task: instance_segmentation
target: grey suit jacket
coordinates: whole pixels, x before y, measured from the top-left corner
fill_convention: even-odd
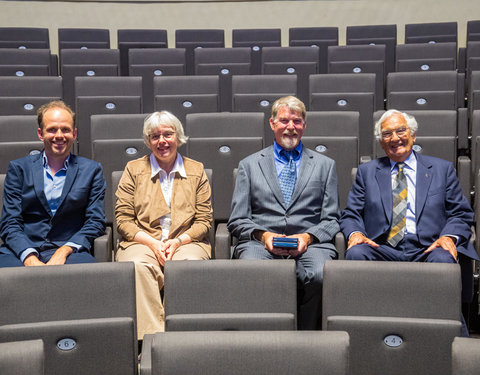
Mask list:
[[[252,240],[252,234],[255,230],[268,231],[289,235],[304,233],[312,234],[319,242],[330,242],[339,230],[338,192],[335,162],[331,159],[304,147],[297,181],[289,206],[285,205],[275,166],[273,145],[242,160],[239,165],[235,188],[232,200],[232,210],[228,225],[229,231],[242,242]]]

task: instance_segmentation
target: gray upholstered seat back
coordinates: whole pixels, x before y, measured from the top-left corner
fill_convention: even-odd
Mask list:
[[[299,331],[279,332],[272,331],[266,332],[171,332],[157,333],[153,339],[152,350],[152,375],[189,374],[204,374],[227,375],[254,374],[275,375],[279,374],[292,375],[318,374],[322,375],[343,375],[348,373],[348,353],[349,341],[348,334],[344,332]]]

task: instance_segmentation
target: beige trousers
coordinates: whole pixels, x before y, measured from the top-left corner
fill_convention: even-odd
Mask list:
[[[119,262],[125,262],[132,261],[135,265],[136,297],[137,321],[137,330],[138,340],[142,340],[145,334],[152,334],[156,332],[164,331],[164,309],[161,294],[164,284],[164,278],[163,267],[160,266],[152,250],[146,246],[141,244],[134,244],[125,249],[118,249],[115,259]],[[172,260],[199,260],[210,259],[208,254],[200,245],[193,243],[180,246],[173,255]]]

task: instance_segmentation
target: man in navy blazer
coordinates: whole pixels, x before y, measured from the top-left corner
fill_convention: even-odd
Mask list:
[[[0,267],[56,265],[68,263],[86,263],[95,261],[90,252],[92,242],[95,238],[104,234],[105,226],[104,198],[105,190],[105,182],[100,164],[91,160],[71,154],[70,150],[77,136],[74,113],[67,105],[60,101],[54,101],[40,107],[38,111],[38,137],[44,144],[43,152],[15,160],[10,162],[5,180],[0,235],[3,243],[0,249]]]
[[[232,202],[232,211],[228,223],[228,229],[240,241],[235,249],[235,256],[241,259],[276,259],[291,258],[295,260],[299,284],[298,297],[298,329],[309,330],[319,328],[321,309],[323,266],[326,260],[336,258],[337,254],[332,239],[339,230],[338,222],[339,214],[338,210],[337,175],[334,161],[302,146],[301,140],[306,124],[306,112],[304,104],[297,98],[290,96],[278,99],[273,105],[270,124],[275,136],[274,144],[242,160],[239,165]],[[298,245],[292,249],[274,246],[273,237],[287,237],[298,240]],[[294,181],[288,190],[281,182],[284,172],[292,173]]]
[[[394,110],[388,110],[375,125],[376,135],[387,156],[359,166],[355,182],[349,194],[347,207],[342,213],[340,223],[342,231],[348,240],[346,259],[363,260],[419,261],[453,263],[457,262],[459,253],[473,259],[479,259],[470,241],[474,213],[462,192],[459,182],[452,164],[444,160],[415,153],[412,149],[418,125],[413,116]],[[398,162],[403,162],[408,188],[405,223],[402,230],[403,239],[395,246],[389,243],[388,236],[392,227],[393,209],[393,196],[392,189],[398,170]]]

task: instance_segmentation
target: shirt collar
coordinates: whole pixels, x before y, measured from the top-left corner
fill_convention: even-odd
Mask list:
[[[414,152],[412,151],[411,153],[404,162],[407,168],[412,170],[415,171],[416,169],[417,164],[417,160]],[[397,162],[394,161],[390,159],[389,158],[391,166],[391,171],[393,171],[395,169]]]
[[[273,145],[276,158],[283,160],[285,160],[285,158],[281,153],[282,150],[284,150],[275,140]],[[303,146],[302,142],[300,141],[298,145],[295,148],[296,154],[293,158],[296,162],[300,157],[302,153],[303,147]]]
[[[178,153],[173,167],[171,173],[173,172],[177,172],[179,173],[181,177],[185,178],[187,177],[184,165],[182,156]],[[153,153],[150,154],[151,174],[151,178],[152,178],[162,171],[166,172],[159,165]]]
[[[43,163],[43,167],[46,168],[47,168],[48,164],[48,159],[45,153],[45,151],[42,152]],[[64,163],[64,165],[63,169],[67,170],[69,165],[70,154],[69,154],[66,159]]]

